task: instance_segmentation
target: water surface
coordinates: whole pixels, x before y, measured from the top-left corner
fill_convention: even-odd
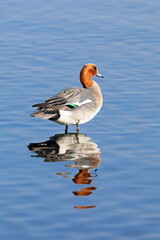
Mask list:
[[[160,52],[159,41],[160,5],[159,1],[101,1],[42,1],[31,1],[7,0],[0,3],[1,12],[0,17],[0,73],[1,115],[0,122],[1,132],[0,136],[1,152],[0,203],[1,207],[0,216],[0,239],[6,240],[19,239],[87,239],[136,239],[141,240],[152,239],[160,239],[160,177],[160,151],[159,147],[160,139],[160,113],[159,109],[160,93],[159,72]],[[101,87],[104,98],[104,104],[100,113],[90,122],[81,126],[81,135],[77,138],[74,125],[70,127],[69,135],[64,135],[64,127],[51,122],[28,116],[33,110],[31,106],[36,103],[43,101],[69,86],[80,86],[79,79],[79,72],[82,66],[88,62],[92,62],[98,65],[100,73],[104,75],[105,79],[96,79]]]

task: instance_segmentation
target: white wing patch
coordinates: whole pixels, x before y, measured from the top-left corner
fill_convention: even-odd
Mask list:
[[[86,99],[86,100],[80,103],[76,103],[76,105],[80,106],[91,102],[93,101],[90,99]]]

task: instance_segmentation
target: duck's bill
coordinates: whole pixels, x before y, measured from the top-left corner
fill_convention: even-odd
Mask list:
[[[104,76],[98,73],[96,76],[101,78],[105,77]]]

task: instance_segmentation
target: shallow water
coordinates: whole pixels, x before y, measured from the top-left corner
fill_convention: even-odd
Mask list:
[[[159,70],[160,54],[159,39],[160,5],[159,1],[117,1],[112,2],[91,0],[78,2],[72,1],[31,1],[8,0],[0,3],[1,12],[0,17],[0,46],[1,106],[0,131],[1,157],[0,166],[1,170],[0,183],[0,239],[6,240],[19,239],[88,239],[139,239],[160,239],[160,177],[160,147],[160,116],[159,105],[160,95]],[[31,105],[45,100],[68,86],[80,86],[78,74],[81,68],[86,62],[93,62],[98,65],[100,73],[104,75],[105,79],[96,79],[102,90],[104,98],[104,104],[100,113],[90,122],[81,126],[81,134],[78,138],[74,133],[76,127],[70,126],[70,134],[64,136],[64,127],[41,119],[32,118],[28,115],[33,111]]]

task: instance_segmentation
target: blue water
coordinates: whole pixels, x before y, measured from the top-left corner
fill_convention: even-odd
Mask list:
[[[160,239],[160,90],[160,46],[159,42],[160,36],[160,2],[146,0],[124,1],[98,1],[94,0],[68,1],[41,1],[8,0],[0,2],[0,107],[1,111],[0,124],[0,230],[0,240],[29,240],[74,239],[87,240],[102,239],[117,240],[124,239],[149,240]],[[78,140],[74,133],[76,128],[71,125],[69,135],[64,135],[64,127],[51,122],[29,116],[33,111],[31,105],[43,101],[69,86],[80,86],[79,79],[79,72],[82,66],[89,62],[95,63],[105,78],[97,80],[102,90],[104,98],[104,104],[100,113],[90,122],[81,126],[81,134]]]

